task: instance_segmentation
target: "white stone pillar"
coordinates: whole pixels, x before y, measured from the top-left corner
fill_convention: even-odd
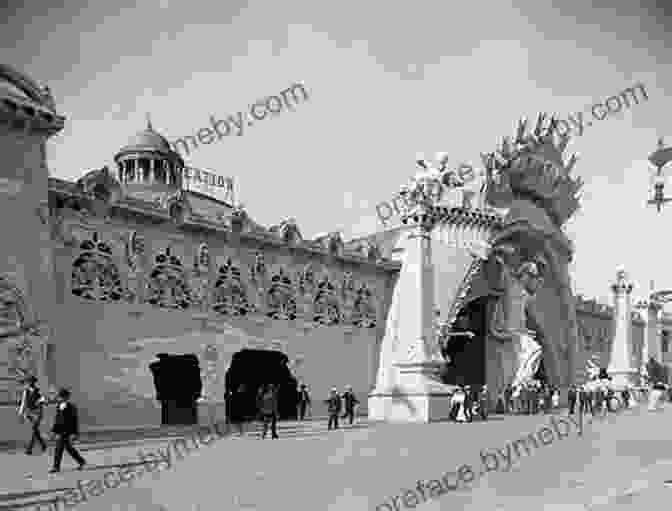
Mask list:
[[[638,370],[633,367],[632,356],[631,294],[633,286],[629,281],[624,270],[620,270],[617,274],[617,281],[611,286],[614,294],[614,334],[609,365],[607,372],[613,378],[613,382],[617,389],[628,385],[634,385],[638,383]]]
[[[645,366],[649,359],[652,358],[662,364],[662,353],[660,319],[660,314],[662,307],[658,302],[647,300],[639,303],[636,307],[642,311],[642,316],[645,322],[644,341],[642,348],[642,366]]]
[[[149,180],[149,184],[153,184],[155,181],[156,160],[153,157],[150,161],[150,169]]]
[[[430,231],[433,226],[429,217],[430,213],[424,211],[406,219],[411,226],[407,234],[403,235],[398,247],[403,250],[401,273],[394,290],[390,312],[387,319],[385,335],[381,344],[381,353],[375,389],[369,396],[368,406],[370,419],[375,420],[397,422],[429,422],[448,419],[449,415],[451,387],[440,382],[439,371],[444,366],[434,331],[434,269]]]

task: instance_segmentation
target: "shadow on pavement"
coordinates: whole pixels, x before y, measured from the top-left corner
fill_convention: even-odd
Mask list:
[[[54,504],[58,501],[58,496],[52,496],[47,498],[37,499],[32,497],[45,497],[49,494],[57,494],[76,489],[74,486],[61,488],[35,491],[29,491],[12,493],[0,494],[0,511],[13,511],[24,508]],[[22,500],[26,501],[19,503],[11,503]]]

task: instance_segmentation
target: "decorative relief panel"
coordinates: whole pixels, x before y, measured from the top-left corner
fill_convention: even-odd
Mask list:
[[[213,294],[213,303],[212,308],[220,314],[235,316],[243,316],[249,313],[253,308],[248,300],[248,295],[246,287],[242,280],[240,267],[234,263],[229,257],[223,265],[219,267],[215,283]]]
[[[71,285],[72,294],[88,300],[101,301],[120,301],[125,293],[123,288],[119,271],[113,259],[113,252],[109,244],[101,240],[98,233],[94,232],[91,239],[83,241],[79,246],[80,251],[72,266]]]
[[[184,269],[182,263],[179,258],[171,254],[170,248],[166,248],[165,253],[158,254],[155,259],[155,265],[148,279],[148,296],[146,300],[149,303],[161,307],[186,309],[190,306],[192,301],[191,294],[185,275]]]
[[[318,282],[314,300],[314,307],[313,320],[318,323],[325,325],[333,325],[341,323],[341,309],[336,288],[329,278],[326,274],[322,279]]]
[[[268,308],[267,315],[274,319],[278,319],[295,320],[297,316],[297,311],[296,296],[292,280],[286,271],[281,267],[278,272],[271,277],[270,284],[267,294],[267,304]]]
[[[377,324],[377,316],[374,295],[370,288],[366,284],[362,284],[357,291],[351,322],[354,326],[365,328],[375,328]]]
[[[200,308],[206,306],[208,297],[210,278],[210,271],[211,259],[208,245],[205,243],[201,243],[198,248],[194,257],[193,269],[189,281],[189,286],[191,290],[191,302],[193,306]]]
[[[27,324],[29,313],[24,295],[14,281],[7,276],[0,276],[0,360],[6,363],[0,365],[0,401],[11,401],[15,400],[19,382],[27,375],[38,375],[38,362],[40,358],[40,351],[48,337],[46,325]]]
[[[126,235],[125,244],[125,253],[124,258],[127,271],[127,291],[126,295],[128,303],[135,303],[142,294],[142,288],[143,282],[141,276],[142,267],[146,253],[146,240],[141,234],[135,231],[131,231]]]

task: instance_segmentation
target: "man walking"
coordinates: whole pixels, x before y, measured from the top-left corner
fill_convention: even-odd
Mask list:
[[[36,441],[40,444],[43,452],[46,451],[47,445],[41,435],[40,427],[43,417],[43,407],[47,400],[42,396],[37,384],[37,378],[33,376],[29,376],[25,381],[26,385],[22,395],[18,412],[21,420],[28,420],[31,425],[31,438],[27,446],[25,453],[30,456]]]
[[[487,385],[483,385],[481,390],[479,393],[479,409],[480,417],[482,421],[487,421],[488,418],[489,400],[488,388]]]
[[[355,396],[350,385],[345,387],[345,391],[342,396],[343,401],[345,409],[345,414],[341,417],[344,419],[349,417],[349,424],[352,425],[354,420],[355,412],[355,407],[359,402]]]
[[[265,439],[270,423],[272,439],[276,439],[279,438],[277,434],[277,420],[279,412],[277,389],[274,384],[265,385],[260,391],[258,407],[263,421],[263,430],[261,438]]]
[[[505,409],[507,414],[511,414],[515,413],[515,410],[513,400],[513,393],[514,393],[512,385],[508,384],[506,387],[504,392],[505,404]]]
[[[331,391],[330,396],[325,402],[326,402],[328,409],[329,420],[328,421],[328,430],[332,430],[332,425],[334,429],[339,429],[338,420],[339,415],[341,411],[342,404],[341,399],[335,386]]]
[[[53,466],[49,473],[58,473],[60,470],[64,449],[78,464],[78,470],[82,470],[86,462],[72,444],[72,442],[79,434],[79,428],[78,415],[76,406],[69,401],[71,395],[69,390],[65,389],[60,389],[58,393],[58,405],[53,427],[52,432],[56,437],[56,443]]]
[[[298,404],[299,408],[299,418],[302,422],[305,419],[306,411],[310,409],[311,403],[310,396],[306,385],[301,383],[299,394]]]
[[[575,409],[577,398],[577,390],[575,385],[572,385],[569,387],[568,394],[569,415],[573,415],[575,413]]]

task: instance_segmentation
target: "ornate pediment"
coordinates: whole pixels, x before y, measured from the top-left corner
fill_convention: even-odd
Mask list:
[[[106,166],[100,169],[89,171],[76,182],[77,187],[81,189],[86,194],[105,202],[116,202],[121,196],[121,185],[114,176],[110,173],[109,168]]]
[[[274,234],[279,237],[286,243],[300,243],[303,239],[298,226],[294,218],[290,218],[281,222],[277,225],[271,226],[268,230],[269,232]]]
[[[332,232],[325,235],[321,235],[315,238],[312,242],[313,245],[326,251],[330,254],[335,255],[341,255],[344,247],[344,243],[340,232]]]
[[[542,207],[557,226],[562,226],[579,208],[580,198],[578,194],[583,185],[581,178],[574,178],[570,174],[577,160],[576,154],[565,163],[563,154],[569,141],[568,135],[558,135],[556,130],[557,122],[553,117],[546,123],[546,114],[539,114],[536,126],[531,132],[527,133],[527,120],[520,120],[515,139],[504,138],[500,147],[495,152],[483,155],[488,181],[488,202],[497,207],[504,207],[514,199],[527,199]]]

